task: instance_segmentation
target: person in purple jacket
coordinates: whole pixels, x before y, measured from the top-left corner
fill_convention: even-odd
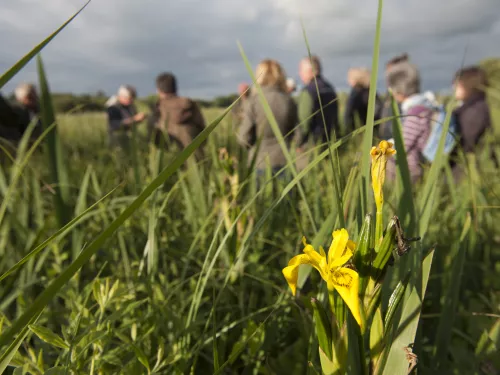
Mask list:
[[[404,62],[392,68],[388,74],[387,78],[389,89],[392,93],[396,101],[400,104],[402,119],[402,134],[409,168],[412,182],[417,182],[421,177],[423,173],[423,157],[422,152],[430,135],[432,118],[435,110],[438,104],[432,92],[421,93],[420,76],[419,72],[416,66],[409,62]],[[394,175],[394,163],[388,167],[390,174]]]
[[[484,90],[488,85],[486,74],[479,66],[471,66],[459,70],[454,76],[455,95],[456,99],[462,102],[461,106],[456,109],[454,113],[461,139],[461,145],[464,152],[469,153],[475,152],[477,146],[485,133],[491,126],[491,122],[490,113]]]

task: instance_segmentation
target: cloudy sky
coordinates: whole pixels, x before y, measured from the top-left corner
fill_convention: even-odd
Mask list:
[[[350,66],[370,66],[371,61],[377,2],[373,0],[94,0],[42,53],[52,91],[93,92],[103,90],[110,95],[122,83],[134,84],[141,95],[153,93],[155,75],[162,71],[172,71],[177,75],[182,95],[207,98],[232,92],[240,81],[249,80],[237,46],[239,40],[254,67],[262,58],[275,58],[282,62],[289,76],[297,77],[297,61],[307,53],[300,23],[303,19],[312,51],[322,58],[326,77],[341,90],[346,88],[346,72]],[[447,88],[454,72],[462,63],[471,64],[485,57],[500,56],[500,0],[384,0],[381,62],[400,52],[408,52],[421,69],[425,88],[438,90]],[[61,24],[84,4],[84,0],[2,0],[0,16],[0,34],[3,38],[0,53],[0,71],[4,71]],[[36,81],[36,66],[31,63],[1,91],[9,93],[18,81]]]

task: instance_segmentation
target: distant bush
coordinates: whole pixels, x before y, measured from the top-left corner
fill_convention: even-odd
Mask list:
[[[104,94],[94,95],[86,94],[80,95],[76,95],[68,93],[52,94],[54,110],[59,113],[76,112],[80,113],[83,112],[97,112],[105,110],[105,104],[108,98]]]

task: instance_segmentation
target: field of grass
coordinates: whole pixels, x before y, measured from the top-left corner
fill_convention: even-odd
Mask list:
[[[337,224],[331,163],[325,159],[318,162],[301,180],[306,199],[302,199],[295,189],[284,195],[282,182],[271,179],[257,194],[254,177],[246,168],[245,155],[234,139],[230,117],[226,117],[209,139],[206,159],[196,164],[191,162],[166,181],[97,251],[48,304],[35,324],[55,333],[44,341],[30,332],[12,362],[33,374],[42,374],[55,365],[76,374],[213,373],[216,354],[223,373],[298,374],[319,371],[316,339],[306,297],[317,294],[318,275],[312,274],[298,299],[292,298],[281,272],[290,257],[300,252],[302,235],[324,245]],[[467,179],[460,185],[450,184],[446,174],[435,182],[432,206],[424,214],[428,223],[417,222],[414,233],[424,238],[412,251],[419,260],[432,248],[436,248],[417,336],[418,373],[474,373],[493,374],[499,367],[497,355],[500,298],[498,278],[500,234],[497,229],[500,201],[500,178],[485,153],[480,154],[476,178]],[[2,280],[1,305],[3,331],[32,304],[41,291],[132,202],[138,193],[159,174],[160,168],[173,160],[175,152],[161,153],[141,141],[137,151],[138,181],[130,158],[106,149],[106,123],[104,115],[59,115],[59,128],[68,175],[70,199],[76,217],[111,190],[119,186],[110,196],[86,212],[77,227],[62,233],[14,273]],[[45,155],[36,151],[11,196],[1,228],[1,268],[2,274],[57,230],[57,218]],[[358,197],[352,186],[358,185],[361,135],[347,140],[338,150],[346,227],[354,236],[360,229]],[[397,184],[386,183],[386,217],[399,212],[405,194]],[[5,196],[16,169],[3,167],[1,195]],[[421,212],[424,186],[416,186],[413,196],[417,212]],[[222,110],[205,112],[208,122],[218,116]],[[227,148],[230,159],[220,158],[219,151],[223,147]],[[388,275],[396,280],[401,269],[394,268]],[[388,278],[386,295],[382,302],[387,304],[391,286]]]
[[[377,143],[372,120],[349,136],[309,149],[309,166],[297,171],[294,151],[287,152],[288,169],[278,176],[266,175],[258,182],[246,151],[237,144],[230,115],[224,116],[224,109],[206,111],[207,129],[185,150],[162,151],[144,142],[144,124],[138,128],[129,153],[107,149],[106,117],[102,114],[54,115],[41,58],[38,62],[45,138],[31,147],[23,140],[12,158],[2,157],[0,177],[0,373],[17,374],[350,374],[403,375],[410,372],[421,374],[499,374],[500,333],[500,230],[500,175],[491,155],[500,161],[500,115],[497,90],[490,93],[494,129],[476,156],[459,154],[465,177],[457,184],[444,154],[428,168],[421,183],[410,184],[399,119],[394,121],[397,173],[395,181],[387,179],[383,188],[385,204],[376,208],[371,179],[381,175],[371,169],[370,148]],[[329,247],[334,229],[347,229],[355,253],[351,262],[327,269],[324,263],[318,265],[337,285],[332,289],[311,266],[302,265],[298,275],[298,293],[293,296],[281,271],[293,256],[302,253],[304,235],[316,250]],[[406,250],[407,241],[398,235],[393,215],[398,215],[406,237],[421,237]],[[351,281],[340,283],[338,273],[346,270],[359,276],[359,292]],[[198,161],[188,157],[206,138],[205,157]],[[379,17],[374,49],[373,72],[377,72],[380,23]],[[0,88],[22,66],[26,59],[0,78]],[[341,294],[341,287],[356,292],[349,297]],[[373,114],[374,94],[369,105]],[[372,88],[377,79],[372,73]]]

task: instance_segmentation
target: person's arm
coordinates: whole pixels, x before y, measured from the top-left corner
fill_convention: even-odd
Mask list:
[[[255,141],[255,118],[253,108],[251,103],[251,99],[244,102],[243,111],[243,116],[242,121],[238,130],[237,137],[239,143],[244,146],[248,147],[253,145]]]
[[[145,116],[142,112],[135,115],[131,117],[124,118],[121,112],[117,107],[112,106],[107,109],[108,118],[108,122],[110,130],[114,131],[122,129],[126,129],[129,128],[137,122],[144,120]]]
[[[312,117],[314,107],[314,103],[313,99],[307,90],[303,90],[300,95],[298,99],[298,111],[299,131],[301,135],[300,139],[297,139],[298,143],[298,146],[300,146],[306,142],[310,131],[310,125]]]

